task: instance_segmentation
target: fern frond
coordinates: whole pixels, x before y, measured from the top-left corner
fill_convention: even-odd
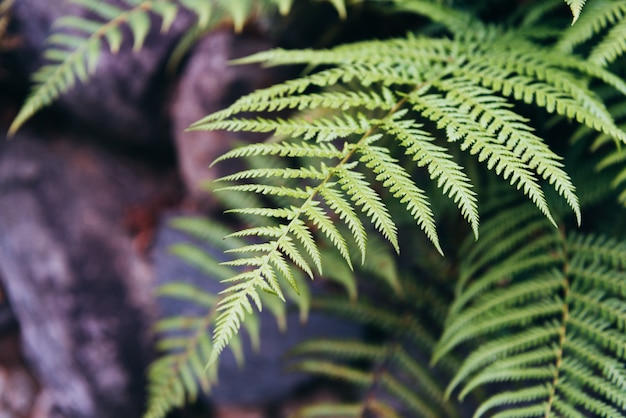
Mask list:
[[[585,12],[580,18],[575,25],[563,32],[562,36],[557,43],[556,48],[567,53],[573,51],[575,47],[591,39],[611,24],[621,21],[626,14],[626,2],[619,0],[615,1],[599,0],[595,0],[585,7]]]
[[[169,0],[149,0],[127,4],[128,8],[121,8],[108,3],[85,0],[75,0],[79,4],[88,9],[96,15],[98,20],[91,20],[76,16],[61,17],[55,24],[56,31],[48,40],[48,47],[45,53],[48,63],[33,75],[34,86],[29,96],[11,125],[9,133],[14,134],[24,122],[40,109],[49,104],[74,85],[77,79],[84,82],[95,72],[102,48],[107,44],[110,51],[115,54],[120,50],[123,36],[121,31],[123,26],[128,27],[133,35],[133,49],[137,50],[142,47],[150,27],[149,12],[157,14],[162,19],[162,30],[168,30],[180,8]]]
[[[308,140],[312,139],[321,142],[329,142],[339,138],[344,138],[351,135],[358,134],[364,134],[368,128],[367,121],[361,114],[355,118],[350,116],[338,117],[332,119],[326,118],[310,121],[303,119],[271,119],[259,117],[255,119],[232,118],[225,121],[217,121],[201,125],[201,129],[208,130],[245,131],[256,132],[274,132],[278,136],[300,136]],[[200,129],[200,126],[195,128]]]
[[[489,141],[484,129],[472,117],[467,110],[458,108],[456,102],[438,94],[422,95],[413,95],[410,100],[415,109],[425,117],[437,123],[440,128],[445,127],[449,141],[454,142],[462,139],[461,150],[468,150],[472,154],[478,154],[479,161],[486,161],[488,168],[493,170],[505,179],[510,179],[510,183],[518,188],[523,188],[524,192],[531,199],[544,215],[554,223],[552,216],[545,200],[544,194],[532,172],[521,158],[510,150],[504,145],[496,141]]]
[[[302,244],[312,256],[316,264],[320,258],[318,253],[311,245],[309,227],[299,217],[305,218],[327,236],[348,263],[350,263],[349,251],[345,240],[328,216],[325,210],[319,206],[319,202],[312,200],[314,192],[308,192],[308,196],[303,204],[288,216],[289,224],[261,229],[253,228],[230,236],[258,235],[263,233],[275,238],[265,245],[257,248],[264,255],[236,259],[226,264],[233,266],[245,266],[251,268],[230,278],[225,282],[230,283],[218,308],[220,313],[217,319],[214,334],[214,349],[208,364],[215,362],[219,355],[239,329],[246,316],[253,311],[252,301],[258,310],[263,309],[259,290],[268,291],[284,299],[279,280],[280,276],[296,288],[291,267],[285,262],[285,256],[308,273],[312,273],[309,263],[292,244],[293,240]],[[263,187],[269,190],[281,190],[279,194],[293,195],[288,188],[276,188],[268,185]],[[266,213],[260,212],[261,216],[274,215],[273,210]]]
[[[172,284],[161,288],[160,295],[198,301],[205,305],[209,303],[206,315],[196,318],[194,326],[190,328],[191,334],[186,335],[181,345],[176,344],[176,351],[161,358],[152,364],[148,373],[150,382],[148,407],[144,416],[150,418],[163,417],[174,407],[180,407],[189,399],[196,399],[199,384],[207,392],[215,380],[215,376],[211,377],[203,372],[205,363],[211,350],[211,342],[209,337],[209,329],[214,313],[215,300],[200,289],[184,284]],[[170,331],[180,332],[181,328],[165,319],[156,325],[161,332]],[[166,336],[161,345],[169,346]],[[191,321],[191,317],[186,317],[186,321]]]
[[[178,299],[185,304],[184,314],[161,319],[154,327],[159,336],[158,346],[162,356],[152,364],[149,371],[149,396],[146,417],[161,418],[174,408],[193,400],[201,390],[206,393],[216,384],[219,366],[206,370],[213,347],[211,335],[220,317],[219,307],[222,301],[229,298],[229,293],[217,294],[184,282],[173,282],[159,287],[158,296]],[[175,219],[171,225],[207,244],[216,251],[258,251],[258,247],[245,247],[245,243],[236,236],[227,236],[232,230],[219,223],[209,219],[185,217]],[[223,280],[231,278],[238,273],[237,263],[221,262],[210,251],[195,244],[175,244],[170,251],[188,265],[200,270],[208,279]],[[286,291],[285,298],[296,302],[303,322],[308,316],[311,295],[303,284],[301,275],[295,274],[291,277],[293,286],[300,288],[299,294]],[[287,309],[284,303],[277,300],[275,296],[261,292],[256,295],[258,303],[266,307],[274,316],[280,329],[285,330]],[[239,326],[244,328],[254,350],[260,347],[260,332],[261,324],[257,316],[246,313]],[[237,335],[230,339],[228,345],[238,363],[244,363],[244,357],[241,336]],[[198,307],[197,313],[192,313],[192,306]],[[243,256],[250,256],[251,252],[244,252]]]
[[[415,185],[410,176],[389,154],[388,148],[369,146],[360,148],[356,151],[362,155],[359,160],[372,170],[376,176],[375,179],[388,189],[391,194],[407,206],[407,210],[414,218],[441,254],[443,254],[436,231],[434,216],[429,206],[427,197],[424,191]],[[387,222],[388,226],[379,228],[385,237],[393,243],[395,248],[396,240],[389,236],[395,229],[390,218]],[[376,208],[369,202],[364,201],[364,206],[372,210]],[[376,223],[378,217],[370,216]],[[355,193],[362,198],[361,193]],[[358,207],[359,202],[355,202]],[[381,206],[380,211],[384,210]]]
[[[476,236],[478,236],[478,226],[479,222],[476,195],[472,188],[471,182],[460,165],[455,162],[447,149],[432,143],[435,139],[425,131],[418,129],[422,126],[410,120],[388,120],[380,127],[398,139],[401,145],[406,148],[405,154],[412,157],[419,167],[426,166],[432,181],[437,180],[437,186],[458,205],[463,216],[470,224]]]
[[[472,347],[468,356],[448,386],[448,395],[459,386],[461,398],[479,387],[498,382],[501,388],[482,403],[475,413],[476,417],[485,416],[496,408],[501,416],[550,416],[561,413],[571,416],[583,416],[586,410],[597,416],[623,416],[623,366],[613,370],[616,360],[626,357],[626,339],[623,334],[626,317],[623,310],[626,285],[622,271],[623,253],[613,250],[614,241],[596,237],[574,236],[566,238],[544,225],[542,229],[528,229],[498,251],[499,257],[474,254],[465,267],[470,270],[468,284],[460,287],[459,293],[446,322],[445,330],[435,350],[434,360],[458,347]],[[508,229],[493,225],[490,233],[481,236],[495,246],[510,239]],[[517,217],[520,209],[515,207],[504,212],[508,217]],[[487,255],[490,251],[488,242],[479,252]],[[503,267],[520,263],[511,271]],[[616,245],[621,251],[624,244],[620,242]]]
[[[377,192],[370,185],[363,174],[359,172],[346,170],[342,167],[335,169],[333,173],[338,179],[338,183],[342,189],[352,200],[355,207],[360,207],[363,212],[367,215],[375,226],[381,233],[394,247],[399,252],[399,246],[397,236],[397,228],[388,211]]]
[[[244,312],[236,303],[251,306],[248,298],[256,298],[256,288],[267,288],[280,295],[279,276],[288,278],[290,269],[282,264],[288,259],[309,275],[313,270],[309,262],[319,256],[309,238],[317,232],[326,237],[351,267],[348,240],[334,224],[334,217],[345,222],[364,260],[367,232],[360,217],[366,218],[399,251],[397,227],[388,209],[387,194],[400,200],[437,249],[441,251],[428,196],[385,144],[398,143],[403,154],[427,169],[430,177],[454,202],[477,235],[478,231],[478,208],[470,180],[446,148],[434,144],[441,131],[449,142],[472,155],[525,194],[555,226],[540,180],[548,182],[573,210],[579,223],[581,215],[575,189],[560,159],[530,127],[527,119],[515,111],[509,97],[570,118],[625,143],[626,134],[617,127],[605,106],[580,78],[580,74],[607,81],[610,85],[626,88],[618,79],[598,66],[515,37],[520,33],[499,34],[494,28],[477,25],[473,35],[452,40],[409,36],[404,39],[362,42],[326,50],[266,51],[238,61],[271,65],[304,64],[332,67],[244,96],[227,108],[196,122],[190,129],[219,129],[273,133],[272,142],[249,145],[229,152],[216,161],[234,158],[268,156],[301,158],[307,163],[293,162],[304,168],[256,168],[229,175],[224,180],[237,182],[223,189],[284,199],[276,209],[237,209],[240,214],[271,218],[284,224],[280,228],[252,227],[238,236],[258,236],[269,241],[258,249],[267,251],[263,257],[237,261],[255,270],[237,278],[231,305],[222,313],[233,317],[221,328],[219,350],[235,332]],[[507,272],[526,271],[553,263],[553,259],[545,255],[529,261],[525,255],[512,260]],[[495,270],[483,283],[464,293],[456,309],[491,286],[504,271]],[[274,114],[286,110],[306,110],[303,116],[279,117]],[[427,119],[435,124],[434,132],[423,131],[416,119]],[[307,248],[304,254],[286,246],[291,241]],[[293,238],[295,224],[303,235]]]
[[[626,51],[626,24],[624,20],[620,20],[617,24],[612,27],[604,38],[594,47],[589,56],[589,61],[601,66],[605,66],[615,61],[617,57],[622,56]]]

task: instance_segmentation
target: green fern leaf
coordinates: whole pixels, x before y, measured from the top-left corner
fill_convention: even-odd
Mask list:
[[[380,197],[367,181],[362,173],[354,171],[349,171],[342,167],[338,167],[333,170],[333,174],[338,178],[338,183],[343,190],[351,199],[356,207],[360,207],[363,212],[371,219],[375,226],[387,240],[389,240],[396,250],[399,251],[399,245],[397,239],[397,229],[387,209],[383,203]]]
[[[48,40],[48,47],[44,55],[48,62],[32,76],[34,87],[9,129],[9,135],[13,135],[24,123],[38,111],[52,102],[75,85],[77,79],[84,82],[95,73],[102,49],[106,41],[109,50],[113,53],[119,52],[123,41],[123,27],[129,28],[133,38],[133,50],[137,51],[142,48],[151,26],[149,14],[155,14],[161,18],[161,31],[165,32],[170,29],[181,8],[185,8],[194,13],[197,18],[197,28],[190,28],[190,32],[193,36],[199,28],[207,29],[211,25],[219,23],[220,19],[232,18],[236,30],[240,31],[256,5],[272,4],[278,6],[282,14],[287,12],[291,6],[292,0],[181,0],[177,2],[170,0],[123,0],[121,8],[105,1],[90,0],[71,0],[95,15],[93,20],[72,16],[64,16],[57,20],[53,26],[55,31]],[[343,17],[346,12],[344,1],[331,1]]]
[[[347,224],[361,254],[361,260],[362,264],[365,262],[367,239],[366,231],[361,221],[352,206],[346,198],[344,193],[333,187],[328,187],[320,190],[320,194],[329,208],[335,212],[339,218]]]
[[[565,1],[569,6],[572,12],[573,17],[572,24],[573,25],[577,21],[586,2],[586,0],[565,0]]]
[[[163,20],[163,26],[167,27],[173,18],[172,3],[166,0],[147,0],[137,4],[129,4],[129,9],[122,9],[106,3],[87,0],[81,0],[76,2],[95,13],[102,22],[72,16],[60,18],[55,24],[57,32],[48,39],[49,46],[45,54],[49,63],[42,67],[33,77],[35,84],[29,96],[9,128],[9,135],[14,134],[22,124],[40,109],[49,104],[74,85],[77,77],[84,82],[95,72],[103,42],[103,38],[107,40],[111,51],[115,53],[119,50],[121,43],[120,27],[125,24],[130,28],[134,39],[134,50],[142,47],[150,25],[148,11],[160,13]]]
[[[380,147],[369,146],[358,149],[358,153],[362,154],[360,161],[373,171],[376,175],[375,179],[388,189],[391,194],[407,205],[407,210],[414,218],[441,254],[443,254],[436,231],[434,216],[429,206],[427,197],[424,191],[415,185],[410,176],[394,159],[390,157],[389,152],[386,148]],[[389,223],[388,230],[380,228],[384,236],[389,239],[388,234],[393,233],[393,225]],[[364,207],[368,207],[374,209],[368,202],[364,202]],[[395,243],[395,239],[390,239],[391,243]],[[378,218],[371,217],[375,220]]]
[[[514,239],[508,235],[510,226],[491,225],[488,233],[481,236],[495,246],[505,242],[497,257],[481,255],[491,253],[488,243],[469,259],[470,278],[468,284],[461,286],[446,323],[446,327],[433,356],[435,360],[457,347],[467,347],[470,342],[476,343],[448,386],[448,395],[460,386],[460,398],[480,387],[497,381],[502,388],[485,400],[476,411],[475,416],[485,416],[497,408],[499,416],[550,416],[561,413],[571,416],[583,416],[586,410],[596,416],[623,416],[623,367],[612,368],[626,353],[626,339],[623,334],[626,318],[623,307],[626,284],[621,273],[624,254],[611,248],[612,240],[575,236],[566,238],[552,231],[541,217],[523,221],[530,226],[543,221],[544,228],[522,228]],[[516,207],[505,211],[506,216],[516,218],[526,210]],[[518,264],[509,274],[504,267]],[[517,389],[509,389],[508,383],[518,384]]]
[[[433,121],[437,131],[444,131],[449,142],[474,155],[489,168],[523,192],[555,226],[539,178],[545,179],[566,200],[580,223],[580,210],[574,187],[558,156],[529,127],[527,119],[515,112],[510,97],[578,121],[619,141],[626,141],[626,134],[617,127],[605,106],[578,77],[582,73],[624,90],[626,86],[602,68],[567,55],[562,56],[518,37],[517,31],[502,36],[493,28],[477,25],[474,35],[455,40],[417,37],[358,43],[320,51],[268,51],[237,61],[270,65],[303,64],[332,67],[244,96],[226,109],[212,114],[192,125],[191,129],[218,129],[272,133],[275,137],[266,144],[254,144],[228,152],[217,162],[233,158],[271,156],[306,159],[303,168],[256,168],[229,175],[223,180],[237,182],[222,189],[281,199],[276,209],[236,209],[237,214],[270,218],[284,223],[282,227],[252,227],[235,236],[266,237],[268,241],[257,249],[272,257],[274,266],[261,257],[237,260],[237,265],[247,265],[257,272],[234,278],[236,297],[230,298],[251,307],[247,298],[255,298],[257,287],[281,295],[276,268],[289,280],[289,270],[282,263],[288,259],[311,276],[310,260],[319,268],[311,226],[327,238],[351,267],[351,258],[346,238],[333,222],[333,217],[343,220],[364,260],[367,234],[356,208],[399,251],[396,225],[389,212],[385,194],[376,190],[378,185],[407,205],[408,211],[440,251],[435,224],[426,193],[413,182],[404,166],[382,145],[388,141],[399,143],[404,154],[428,169],[430,177],[452,198],[477,235],[478,231],[478,210],[471,182],[446,149],[433,143],[438,133],[422,132],[415,118]],[[457,310],[494,284],[503,270],[496,270],[477,286],[472,286],[454,305]],[[528,271],[554,262],[549,256],[528,259],[519,255],[506,271]],[[237,328],[244,311],[232,304],[225,310],[233,316],[221,330],[219,345],[224,345]],[[273,115],[284,110],[308,111],[306,115],[284,118]],[[302,235],[293,238],[296,223]],[[280,243],[298,243],[299,250]],[[483,258],[483,262],[498,256],[493,254]]]
[[[203,312],[199,315],[188,314],[164,318],[156,324],[155,329],[159,335],[158,348],[163,351],[162,356],[151,365],[149,372],[150,382],[148,408],[145,417],[162,418],[172,409],[194,399],[201,389],[206,394],[216,382],[218,366],[206,371],[205,366],[209,361],[213,346],[211,332],[220,316],[219,307],[224,299],[228,299],[229,294],[216,295],[194,286],[181,282],[174,282],[160,287],[157,295],[164,297],[175,298],[200,307]],[[213,246],[226,252],[246,250],[258,251],[257,247],[245,247],[245,243],[236,237],[222,238],[232,231],[219,223],[206,218],[176,218],[171,225]],[[177,244],[172,247],[172,252],[188,264],[199,269],[209,277],[218,280],[230,279],[237,274],[237,263],[221,263],[209,253],[191,244]],[[275,317],[280,330],[286,329],[287,306],[273,295],[259,293],[251,297],[268,309]],[[306,320],[310,306],[310,294],[306,287],[302,285],[302,276],[293,273],[292,277],[294,286],[301,290],[299,294],[286,291],[285,297],[295,301],[299,307],[301,320]],[[260,348],[260,322],[257,315],[246,314],[239,326],[244,328],[254,349]],[[242,364],[244,360],[241,336],[237,335],[229,339],[227,346],[233,353],[238,363]],[[249,252],[244,251],[242,256],[250,256]]]
[[[452,158],[449,152],[444,148],[432,143],[435,139],[426,132],[419,129],[421,126],[410,120],[408,121],[386,121],[381,127],[391,135],[397,137],[402,146],[406,147],[406,154],[412,157],[419,167],[427,166],[430,177],[433,181],[438,180],[437,184],[459,207],[463,216],[468,220],[476,236],[478,236],[478,227],[479,221],[477,204],[475,193],[472,189],[471,182],[461,167]]]
[[[601,66],[605,66],[613,62],[626,51],[626,23],[622,20],[613,26],[604,38],[594,47],[589,56],[589,61]]]
[[[439,128],[445,127],[448,135],[449,141],[454,142],[462,138],[461,149],[465,150],[469,149],[471,154],[478,154],[479,161],[486,161],[489,169],[493,169],[496,173],[502,175],[504,179],[509,179],[511,184],[523,189],[526,194],[548,219],[556,225],[547,205],[543,192],[528,166],[521,158],[502,144],[496,141],[488,142],[483,128],[474,120],[468,112],[457,108],[457,103],[439,95],[434,94],[419,96],[415,94],[410,97],[411,105],[425,117],[437,123]]]

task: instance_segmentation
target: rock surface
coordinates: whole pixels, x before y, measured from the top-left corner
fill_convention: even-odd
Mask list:
[[[40,141],[22,135],[10,142],[0,141],[0,273],[12,308],[19,320],[25,355],[39,380],[50,396],[52,417],[89,417],[140,416],[143,407],[144,371],[151,356],[151,342],[148,331],[152,313],[152,298],[146,291],[150,286],[151,269],[133,244],[133,240],[123,224],[126,209],[150,200],[166,182],[166,177],[147,166],[65,138]]]
[[[175,140],[179,163],[179,169],[188,192],[193,199],[202,201],[209,206],[215,203],[212,198],[202,187],[203,182],[212,180],[224,174],[225,164],[209,169],[209,164],[239,141],[247,141],[258,137],[219,131],[184,131],[193,123],[211,113],[226,107],[240,96],[269,84],[271,75],[277,73],[251,65],[233,66],[227,61],[249,55],[272,46],[269,41],[253,35],[236,35],[226,28],[209,34],[201,39],[192,51],[173,96],[170,107],[173,136]]]

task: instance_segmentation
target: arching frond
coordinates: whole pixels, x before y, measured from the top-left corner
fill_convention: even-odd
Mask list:
[[[85,82],[96,70],[101,51],[105,46],[114,54],[120,50],[123,40],[122,27],[129,28],[133,36],[133,50],[139,50],[143,45],[151,26],[149,14],[155,12],[161,19],[161,30],[167,31],[178,13],[180,6],[168,0],[147,0],[140,2],[127,3],[126,8],[115,6],[109,3],[89,0],[73,0],[78,4],[92,12],[96,17],[92,19],[76,16],[64,16],[54,23],[55,32],[48,38],[48,47],[45,53],[47,63],[33,75],[34,86],[26,102],[14,120],[9,130],[10,134],[15,133],[23,123],[39,110],[56,99],[64,92],[68,90],[78,81]]]
[[[594,47],[589,56],[588,60],[601,66],[605,66],[615,61],[620,56],[626,52],[626,22],[622,19],[610,29],[606,36]]]
[[[331,67],[242,97],[227,109],[214,113],[195,123],[191,129],[216,129],[274,133],[272,142],[250,145],[229,152],[218,160],[267,155],[306,159],[307,163],[299,168],[246,170],[224,178],[237,183],[225,189],[229,190],[290,199],[287,208],[241,209],[237,212],[275,218],[281,224],[270,229],[249,228],[243,235],[267,238],[267,244],[258,243],[261,255],[237,261],[238,265],[246,265],[252,269],[233,279],[233,288],[222,313],[216,356],[236,331],[245,311],[257,297],[257,289],[268,289],[281,296],[279,277],[289,278],[287,259],[309,274],[314,270],[306,257],[285,245],[292,240],[305,247],[309,258],[318,256],[308,238],[318,232],[327,238],[351,267],[350,240],[333,224],[333,218],[343,220],[352,234],[363,259],[367,234],[359,215],[368,220],[398,250],[397,227],[389,212],[387,194],[400,200],[437,248],[441,250],[428,197],[400,161],[406,156],[427,169],[430,177],[451,198],[477,234],[478,230],[478,209],[471,182],[446,148],[434,143],[443,135],[449,144],[472,155],[525,194],[554,225],[540,178],[548,182],[573,210],[579,223],[581,216],[575,188],[558,155],[533,131],[528,120],[513,109],[518,100],[572,119],[621,142],[626,142],[626,133],[617,127],[604,104],[579,77],[592,77],[622,87],[618,79],[594,64],[534,44],[515,33],[499,34],[496,29],[479,25],[472,35],[454,40],[416,37],[355,43],[326,50],[266,51],[238,61],[242,64],[259,62],[269,65],[298,64]],[[307,114],[290,117],[274,115],[285,110],[304,110]],[[522,257],[509,270],[533,268]],[[435,128],[428,132],[419,121],[430,121]],[[399,155],[392,155],[390,144],[399,144]],[[301,229],[299,238],[293,236],[296,224]]]

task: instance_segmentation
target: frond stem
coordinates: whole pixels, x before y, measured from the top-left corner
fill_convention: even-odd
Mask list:
[[[556,352],[555,369],[554,373],[544,416],[549,418],[553,404],[556,398],[556,390],[559,378],[560,378],[560,371],[563,359],[563,354],[566,336],[567,323],[569,319],[569,305],[568,301],[570,290],[570,283],[568,278],[569,268],[569,264],[567,261],[567,257],[564,257],[563,270],[563,299],[562,324],[559,330],[559,337],[558,346]],[[562,254],[568,254],[566,246],[567,246],[564,232],[561,228],[558,233],[561,237],[561,241],[563,248]]]

